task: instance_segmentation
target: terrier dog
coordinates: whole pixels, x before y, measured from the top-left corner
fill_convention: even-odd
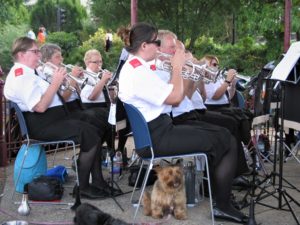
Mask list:
[[[179,165],[172,165],[174,166],[160,167],[156,167],[154,170],[156,171],[158,179],[155,181],[151,195],[146,190],[143,196],[143,207],[144,215],[148,216],[152,216],[154,218],[162,218],[166,215],[172,213],[176,219],[181,220],[187,219],[186,197],[184,176],[182,167]]]
[[[75,212],[76,212],[74,219],[74,224],[77,225],[130,225],[130,223],[127,223],[122,220],[113,217],[109,214],[106,213],[102,211],[96,207],[88,203],[83,203],[77,207]]]

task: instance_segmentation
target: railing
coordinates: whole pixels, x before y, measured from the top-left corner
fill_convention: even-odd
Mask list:
[[[8,165],[16,156],[22,144],[22,139],[17,119],[15,114],[10,112],[10,108],[8,102],[5,98],[3,92],[4,85],[4,81],[0,79],[0,122],[1,120],[0,127],[0,167],[4,167]],[[52,153],[54,147],[58,150],[66,150],[69,146],[53,146],[49,145],[44,147],[47,153]],[[77,144],[76,147],[80,147]]]
[[[3,95],[4,81],[3,82],[0,78],[0,122],[1,120],[0,125],[0,167],[7,166],[8,162],[8,151],[6,141],[6,132],[5,125],[7,120],[7,116],[6,103],[5,99]]]

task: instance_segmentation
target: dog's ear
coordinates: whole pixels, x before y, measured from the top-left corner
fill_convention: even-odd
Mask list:
[[[175,166],[183,167],[183,160],[184,159],[180,158],[178,159],[177,159],[174,165]]]
[[[156,166],[152,169],[157,173],[159,173],[162,169],[163,168],[159,165]]]

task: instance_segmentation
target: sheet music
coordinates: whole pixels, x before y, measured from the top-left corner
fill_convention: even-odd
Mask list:
[[[285,81],[287,80],[288,76],[293,69],[298,60],[300,56],[300,42],[294,42],[290,47],[284,57],[280,62],[275,68],[270,79]]]

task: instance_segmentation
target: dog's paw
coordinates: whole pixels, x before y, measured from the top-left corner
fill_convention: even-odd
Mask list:
[[[184,210],[175,210],[174,213],[174,217],[178,220],[186,220],[187,218],[187,212]]]

